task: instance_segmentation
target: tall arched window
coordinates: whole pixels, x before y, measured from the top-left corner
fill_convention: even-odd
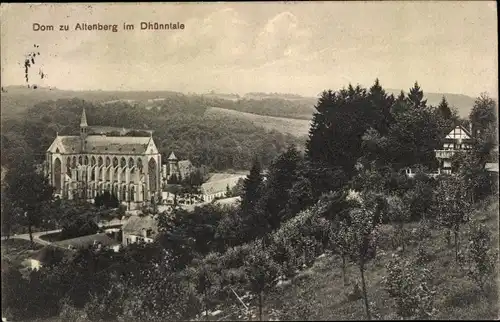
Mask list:
[[[54,162],[54,167],[53,165],[54,173],[54,186],[55,188],[57,193],[60,193],[61,191],[62,183],[61,185],[62,166],[61,162],[59,158],[56,158]]]
[[[103,159],[104,158],[100,157],[98,159],[98,166],[102,166],[103,164]]]
[[[135,187],[133,186],[131,186],[130,191],[130,201],[134,202],[135,200]]]
[[[66,163],[66,174],[69,176],[71,176],[71,159],[72,158],[68,157]]]
[[[156,162],[154,158],[151,158],[149,162],[148,163],[149,186],[150,191],[152,192],[156,192],[157,190],[157,166]]]
[[[126,196],[127,188],[124,184],[124,186],[122,186],[121,193],[121,200],[119,201],[126,201]]]
[[[142,173],[143,169],[143,166],[142,159],[139,158],[137,162],[137,168],[138,168],[140,173]]]

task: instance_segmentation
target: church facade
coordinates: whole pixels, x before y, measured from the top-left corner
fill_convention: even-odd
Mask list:
[[[151,131],[149,136],[110,136],[101,131],[95,131],[92,126],[88,126],[85,110],[82,111],[79,136],[63,136],[57,135],[53,142],[46,152],[45,172],[60,198],[74,199],[79,198],[92,202],[96,196],[107,191],[117,196],[118,200],[130,210],[139,208],[153,199],[161,196],[161,156],[154,142]],[[124,130],[119,128],[118,132],[124,135]]]

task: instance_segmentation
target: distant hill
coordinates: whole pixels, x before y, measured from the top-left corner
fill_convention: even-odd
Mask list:
[[[212,92],[205,94],[185,94],[173,91],[82,91],[62,90],[55,88],[44,88],[30,89],[25,86],[5,86],[1,95],[1,109],[2,119],[23,111],[41,101],[75,98],[83,99],[95,103],[108,103],[116,101],[122,101],[132,103],[140,103],[149,108],[169,98],[183,96],[218,100],[221,108],[260,115],[309,120],[315,110],[314,107],[318,99],[314,97],[305,97],[294,94],[252,92],[246,94],[241,97],[236,94],[229,94]],[[424,93],[429,105],[438,105],[443,95],[445,96],[451,106],[456,108],[460,116],[468,117],[475,99],[467,95],[446,93]],[[387,89],[387,92],[398,95],[401,90]]]

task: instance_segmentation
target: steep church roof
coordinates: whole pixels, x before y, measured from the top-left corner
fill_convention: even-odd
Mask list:
[[[80,136],[57,136],[54,142],[49,149],[50,152],[55,146],[61,146],[62,150],[61,153],[68,154],[77,154],[82,152],[100,154],[131,154],[129,155],[143,154],[147,153],[147,149],[152,138],[150,137],[128,137],[122,136],[118,137],[96,136],[90,136],[86,137],[86,147],[85,151],[82,151],[80,142],[81,142]]]
[[[84,107],[83,110],[81,117],[80,127],[84,127],[88,126],[87,121],[85,109]]]

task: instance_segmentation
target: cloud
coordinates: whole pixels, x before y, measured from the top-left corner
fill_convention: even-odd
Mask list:
[[[311,32],[306,28],[301,26],[296,16],[287,11],[280,13],[268,20],[256,37],[254,41],[254,52],[257,59],[263,61],[270,62],[285,57],[299,57],[307,51],[307,45],[311,36]]]

